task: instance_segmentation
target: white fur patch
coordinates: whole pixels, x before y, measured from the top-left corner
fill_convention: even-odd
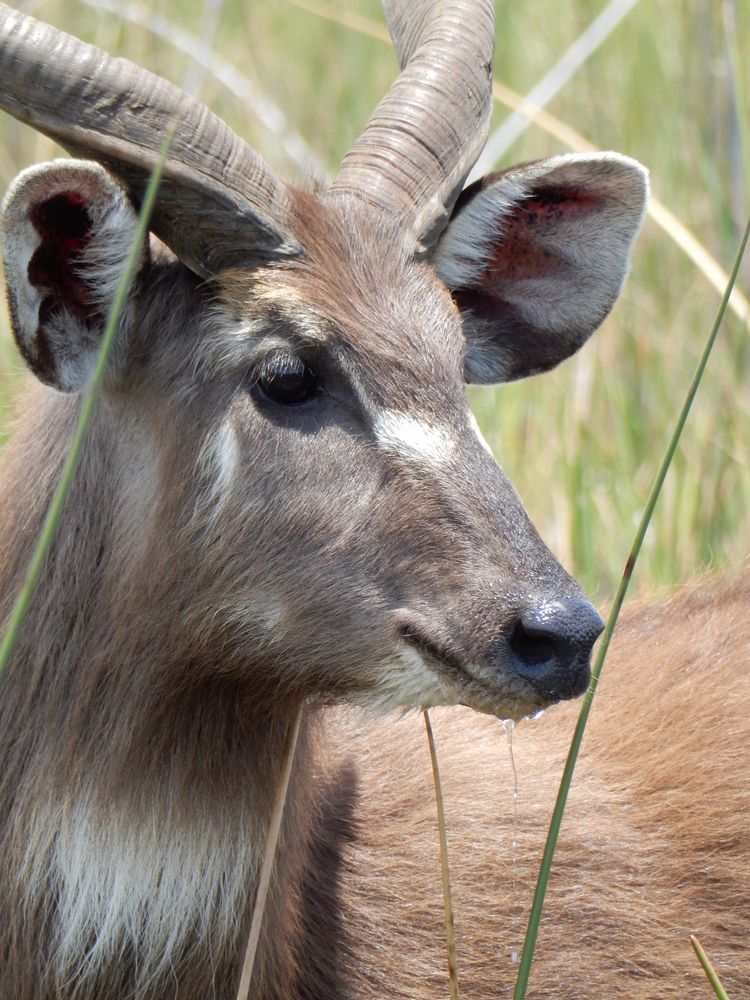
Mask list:
[[[247,370],[249,364],[261,354],[277,349],[295,352],[301,343],[319,344],[324,341],[328,331],[325,321],[310,308],[305,309],[296,295],[282,288],[278,295],[264,292],[262,284],[252,285],[252,309],[257,310],[256,315],[248,315],[239,319],[221,303],[207,310],[202,322],[202,330],[193,347],[193,366],[197,373],[201,368],[218,377],[232,377]],[[283,316],[295,333],[294,340],[274,331],[274,327],[278,325],[278,316]],[[269,320],[271,310],[279,315]]]
[[[348,369],[347,374],[354,393],[360,404],[371,421],[374,435],[377,443],[380,447],[394,451],[406,457],[417,457],[433,463],[442,463],[450,458],[456,446],[456,438],[451,431],[431,424],[425,420],[398,411],[378,408],[373,402],[354,372]]]
[[[215,612],[215,616],[230,624],[250,641],[258,641],[258,630],[269,633],[277,633],[282,627],[287,614],[287,609],[280,597],[259,591],[252,596],[219,606]]]
[[[474,414],[470,410],[469,415],[469,424],[475,436],[480,444],[494,460],[494,455],[488,443],[482,433]]]
[[[140,822],[114,811],[98,816],[84,796],[69,807],[53,807],[37,821],[35,842],[29,848],[21,877],[30,908],[37,904],[41,886],[47,884],[57,895],[58,937],[53,943],[53,967],[58,987],[67,995],[73,980],[79,985],[132,949],[138,953],[139,996],[150,995],[149,984],[168,979],[171,959],[196,932],[210,952],[235,935],[246,908],[248,887],[253,885],[258,861],[249,848],[263,832],[249,828],[239,809],[230,823],[221,813],[211,817],[198,812],[192,825],[187,816],[169,816],[169,801],[143,802],[143,808],[153,811]],[[40,869],[39,858],[48,859]]]
[[[441,463],[449,460],[456,446],[455,437],[444,428],[434,426],[421,419],[392,410],[376,410],[373,416],[373,430],[377,443],[381,447],[395,451],[404,456],[414,456],[433,463]]]
[[[420,653],[414,648],[404,646],[391,662],[383,667],[375,690],[370,690],[362,696],[363,706],[377,713],[460,704],[461,690],[437,671],[432,669]]]
[[[297,337],[301,335],[312,343],[325,341],[330,332],[330,325],[327,319],[320,315],[300,293],[298,289],[291,285],[285,285],[280,283],[278,274],[272,274],[269,282],[264,285],[262,278],[254,287],[255,302],[269,311],[277,313],[287,321],[295,330]]]
[[[197,379],[202,368],[209,374],[219,378],[236,377],[239,372],[246,372],[254,351],[258,349],[261,338],[264,345],[285,347],[288,343],[281,338],[265,336],[267,324],[266,317],[262,315],[239,320],[231,315],[219,304],[207,309],[201,324],[201,333],[192,346],[192,366]]]
[[[224,421],[210,443],[211,459],[215,474],[215,483],[217,491],[224,495],[229,491],[239,462],[239,446],[235,430],[229,422]]]
[[[239,462],[240,451],[236,432],[229,421],[224,421],[217,430],[211,433],[204,442],[198,457],[198,473],[202,486],[196,506],[198,512],[204,514],[208,511],[211,521],[219,514],[232,491],[232,487]]]

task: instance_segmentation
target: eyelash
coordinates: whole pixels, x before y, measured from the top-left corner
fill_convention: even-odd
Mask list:
[[[300,406],[313,398],[320,393],[319,379],[315,371],[303,360],[290,354],[278,352],[267,355],[262,361],[254,384],[259,392],[268,400],[278,405],[287,406]]]

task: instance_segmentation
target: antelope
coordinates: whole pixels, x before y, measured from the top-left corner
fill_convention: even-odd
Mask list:
[[[15,999],[234,997],[284,741],[301,704],[304,715],[253,983],[257,999],[438,996],[443,984],[432,854],[415,832],[424,818],[413,739],[402,723],[379,722],[373,736],[361,716],[447,705],[454,760],[492,764],[498,716],[515,720],[584,691],[601,618],[541,541],[478,431],[464,396],[464,384],[502,382],[544,372],[574,353],[601,323],[619,294],[648,193],[644,168],[618,153],[554,157],[491,175],[461,190],[487,134],[494,27],[491,0],[387,0],[386,15],[402,70],[328,188],[297,189],[280,182],[258,155],[203,106],[168,83],[7,7],[0,7],[0,106],[75,156],[28,169],[14,182],[4,202],[4,254],[12,334],[35,380],[24,394],[16,435],[3,454],[0,515],[0,623],[7,621],[64,458],[136,227],[137,211],[165,133],[173,132],[162,183],[71,495],[3,686],[0,702],[0,913],[3,995]],[[467,829],[464,850],[486,928],[503,930],[509,877],[498,868],[492,795],[481,800],[488,851],[479,877],[480,828]],[[462,957],[476,996],[492,996],[509,978],[485,932]],[[496,718],[473,722],[456,705]],[[388,793],[360,800],[358,785]]]

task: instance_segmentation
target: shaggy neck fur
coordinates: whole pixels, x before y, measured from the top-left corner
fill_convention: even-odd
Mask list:
[[[3,990],[20,1000],[27,998],[176,997],[186,1000],[234,996],[265,834],[288,725],[297,706],[289,703],[274,714],[258,709],[237,681],[208,672],[206,662],[186,652],[178,610],[161,594],[163,609],[154,606],[155,595],[134,574],[140,556],[131,543],[130,564],[114,561],[112,537],[127,524],[128,497],[103,469],[88,469],[85,458],[67,513],[4,685],[0,711],[0,741],[4,770],[0,778],[0,808],[5,819],[0,861]],[[268,908],[254,997],[293,997],[302,923],[300,903],[314,839],[308,723],[297,756],[275,886]],[[55,479],[57,461],[43,483],[24,460],[27,443],[40,427],[28,426],[7,458],[4,482],[14,482],[13,495],[2,496],[0,623],[8,613]],[[40,409],[48,451],[60,457],[74,412],[69,401],[57,402],[56,421]],[[96,507],[87,501],[90,474],[98,481]],[[57,427],[58,441],[50,441],[50,426]],[[102,496],[101,482],[109,482],[109,496]],[[92,451],[108,455],[100,440]]]

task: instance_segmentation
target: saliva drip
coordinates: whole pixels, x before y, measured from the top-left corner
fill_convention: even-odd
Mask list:
[[[514,897],[516,890],[517,840],[518,794],[518,777],[515,762],[513,744],[513,735],[515,724],[512,719],[501,719],[500,721],[506,734],[513,782],[512,795],[512,827],[511,850],[511,890]],[[513,949],[510,953],[511,964],[516,964],[518,960],[518,949]]]

